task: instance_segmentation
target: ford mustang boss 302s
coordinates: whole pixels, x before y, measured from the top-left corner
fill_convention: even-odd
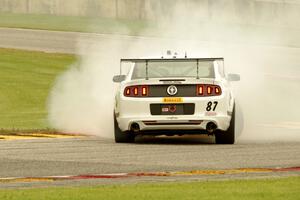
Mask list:
[[[165,135],[170,136],[174,135],[195,134],[200,134],[215,135],[215,140],[217,144],[234,144],[235,140],[235,101],[230,83],[233,81],[240,81],[240,76],[236,74],[226,74],[224,68],[224,58],[178,58],[174,57],[170,58],[165,58],[144,59],[121,59],[120,74],[122,74],[122,66],[125,62],[130,68],[127,75],[120,75],[114,76],[113,81],[119,84],[115,98],[114,117],[114,130],[115,142],[120,143],[134,142],[135,135]]]

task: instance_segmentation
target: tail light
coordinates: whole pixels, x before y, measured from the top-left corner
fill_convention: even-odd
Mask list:
[[[165,89],[165,87],[161,87],[164,89],[152,91],[151,94],[149,92],[150,86],[144,85],[132,85],[134,86],[129,86],[124,89],[124,96],[129,97],[164,97],[167,95]],[[197,85],[194,85],[196,89],[196,96],[194,91],[192,90],[188,90],[189,95],[186,95],[190,97],[195,96],[201,97],[210,96],[218,96],[222,94],[222,90],[220,86],[216,85],[206,84],[201,84]],[[179,87],[178,85],[178,89],[182,90],[184,89]],[[158,88],[161,86],[157,86]],[[152,86],[152,87],[156,87],[154,86]]]
[[[197,85],[197,96],[218,96],[222,94],[222,92],[221,87],[217,85],[213,85],[201,84],[202,85]]]
[[[148,88],[149,87],[145,86],[140,87],[142,88],[142,96],[148,96]]]
[[[125,88],[124,92],[124,96],[131,97],[147,97],[148,95],[148,86],[129,86]]]

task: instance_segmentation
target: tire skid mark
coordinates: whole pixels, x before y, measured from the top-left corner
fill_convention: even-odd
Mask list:
[[[118,179],[123,178],[146,177],[157,177],[184,176],[207,175],[220,175],[231,174],[254,173],[260,173],[283,172],[296,172],[294,171],[300,172],[300,167],[291,167],[287,168],[242,168],[236,169],[214,170],[197,170],[189,171],[167,172],[150,172],[128,173],[105,174],[91,175],[86,175],[64,176],[60,176],[38,177],[18,177],[4,178],[0,178],[0,183],[15,183],[36,182],[47,182],[60,181],[75,180],[98,179]]]

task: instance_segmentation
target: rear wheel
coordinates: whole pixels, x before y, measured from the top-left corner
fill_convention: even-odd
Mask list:
[[[215,134],[215,138],[216,144],[234,144],[235,142],[235,105],[233,108],[232,117],[230,123],[230,125],[227,131],[222,131],[218,130]]]
[[[120,129],[117,121],[115,115],[114,116],[114,130],[115,142],[118,143],[133,143],[135,138],[135,136],[130,132],[124,132]]]

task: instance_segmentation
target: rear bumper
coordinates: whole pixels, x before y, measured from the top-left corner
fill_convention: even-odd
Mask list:
[[[142,98],[144,99],[122,97],[118,103],[115,109],[117,120],[119,126],[122,131],[126,131],[130,130],[133,123],[137,123],[139,126],[141,131],[164,130],[205,130],[208,123],[212,122],[216,124],[218,129],[223,131],[227,130],[230,124],[231,117],[231,113],[233,108],[233,104],[227,94],[223,92],[223,95],[215,97],[205,97],[201,98],[197,97],[184,98],[184,103],[191,103],[195,104],[195,110],[194,114],[190,115],[151,115],[150,110],[150,104],[155,103],[163,103],[162,98]],[[207,112],[206,109],[208,102],[213,102],[218,101],[218,105],[214,111]]]
[[[227,130],[232,116],[216,116],[212,117],[204,116],[150,116],[152,117],[146,116],[142,117],[121,117],[117,118],[118,123],[121,130],[124,131],[130,130],[130,128],[133,123],[137,123],[139,126],[141,131],[162,130],[205,130],[208,123],[211,122],[215,123],[220,130]]]

